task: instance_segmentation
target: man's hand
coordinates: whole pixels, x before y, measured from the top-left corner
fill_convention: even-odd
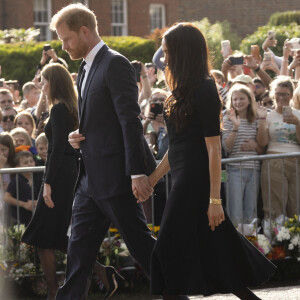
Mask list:
[[[264,42],[262,46],[262,47],[264,51],[265,52],[269,51],[269,47],[276,47],[277,43],[277,40],[275,39],[271,39],[267,38]]]
[[[48,50],[47,51],[47,55],[53,59],[53,62],[57,62],[58,58],[54,49],[52,48]]]
[[[138,203],[146,201],[151,195],[153,193],[153,189],[150,184],[149,180],[147,176],[140,176],[142,177],[133,178],[132,181],[132,189],[134,196],[138,199]]]
[[[86,139],[85,138],[81,133],[80,135],[79,130],[77,130],[72,132],[71,132],[68,137],[68,140],[71,145],[74,149],[80,149],[80,142]]]
[[[22,207],[27,210],[32,211],[35,209],[36,204],[36,200],[29,200],[27,201],[22,203]]]

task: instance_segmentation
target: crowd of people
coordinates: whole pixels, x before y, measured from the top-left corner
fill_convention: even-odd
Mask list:
[[[233,158],[254,155],[300,152],[300,87],[298,83],[300,75],[300,52],[293,48],[287,39],[284,45],[282,57],[277,57],[270,48],[276,47],[277,41],[273,38],[267,38],[262,46],[265,53],[264,57],[243,54],[239,52],[233,53],[230,47],[225,53],[221,70],[211,70],[223,104],[222,142],[223,158]],[[286,158],[283,163],[281,159],[270,159],[270,170],[266,159],[262,164],[258,161],[237,162],[227,164],[227,182],[223,196],[227,201],[228,213],[235,223],[251,223],[257,215],[276,218],[282,215],[292,216],[297,213],[297,186],[300,192],[300,186],[296,181],[296,162],[296,158]],[[46,45],[34,79],[24,84],[21,93],[16,85],[3,82],[0,92],[1,168],[10,168],[19,166],[20,160],[17,154],[21,151],[29,151],[34,159],[32,164],[39,166],[45,165],[47,149],[47,140],[43,131],[49,115],[49,107],[45,94],[41,91],[40,72],[46,64],[57,63],[67,67],[67,63],[56,55],[55,50]],[[156,159],[161,161],[168,148],[168,134],[163,115],[165,101],[171,94],[165,83],[164,76],[165,66],[162,49],[159,48],[153,58],[153,62],[144,64],[138,61],[132,61],[136,71],[139,94],[138,102],[140,106],[144,135]],[[8,174],[3,174],[2,178],[5,195],[4,199],[14,211],[17,204],[14,182]],[[28,213],[34,210],[36,199],[23,195],[23,190],[20,195],[20,222],[28,224],[30,217]],[[166,193],[165,183],[160,183],[155,192],[155,223],[159,224],[165,203]],[[151,216],[151,206],[144,204],[148,221],[152,221]],[[41,185],[41,177],[36,172],[34,176],[38,182],[33,186],[38,190]],[[242,64],[237,64],[232,58],[243,57]],[[17,214],[12,213],[13,223]],[[76,74],[72,74],[76,86]],[[28,216],[23,220],[23,214]],[[267,188],[270,183],[271,189]]]
[[[15,175],[2,174],[1,178],[4,200],[8,204],[9,212],[6,217],[6,225],[15,224],[19,222],[29,226],[22,239],[27,243],[40,247],[39,254],[44,270],[48,270],[48,283],[54,298],[57,290],[53,266],[53,245],[47,244],[37,229],[42,217],[47,216],[46,209],[61,205],[54,204],[52,198],[69,199],[65,207],[53,210],[53,218],[61,218],[61,237],[55,248],[65,250],[68,243],[66,234],[70,221],[77,167],[74,163],[78,154],[74,149],[78,142],[67,144],[67,135],[78,127],[77,108],[81,119],[84,111],[85,96],[82,90],[86,82],[86,78],[76,83],[77,75],[68,73],[66,62],[57,56],[52,47],[46,44],[34,79],[22,86],[22,100],[17,86],[4,81],[0,91],[0,119],[1,123],[0,144],[0,168],[29,167],[46,165],[46,172],[44,176],[38,173],[25,172]],[[238,53],[234,54],[230,47],[223,51],[224,60],[221,70],[207,70],[210,77],[207,99],[215,99],[209,92],[216,89],[223,105],[220,114],[221,122],[221,141],[223,158],[236,158],[268,154],[283,154],[300,151],[300,86],[298,82],[300,78],[300,54],[297,49],[293,49],[289,39],[285,42],[282,57],[278,57],[269,49],[276,46],[276,39],[270,33],[262,46],[265,53],[263,59],[259,55]],[[258,161],[231,162],[226,166],[227,178],[224,195],[228,214],[235,225],[242,223],[250,223],[257,217],[258,203],[262,204],[261,217],[274,219],[283,215],[290,216],[298,214],[300,187],[298,183],[300,160],[295,158],[264,160],[262,164]],[[182,81],[180,93],[177,85],[171,86],[178,79],[166,71],[171,68],[177,70],[173,60],[165,61],[166,51],[160,46],[153,58],[153,63],[131,62],[135,69],[138,98],[143,134],[156,160],[166,160],[169,147],[169,134],[164,117],[171,114],[167,107],[178,106],[172,97],[195,97]],[[183,128],[190,125],[189,118],[193,113],[187,103],[185,114],[178,108],[177,122],[173,134],[181,143],[190,139],[192,144],[198,145],[197,128],[199,124],[195,121],[189,135],[180,137]],[[166,201],[166,183],[159,180],[154,188],[154,222],[160,225]],[[208,117],[217,115],[210,110],[209,102],[197,112],[199,119],[206,119],[207,139],[219,133],[219,122]],[[94,271],[104,282],[109,275],[118,276],[113,270],[96,264]],[[144,208],[148,221],[152,221],[148,202],[144,202]],[[178,172],[181,183],[189,184],[199,177],[195,172],[193,178],[183,180]],[[155,248],[153,262],[161,255],[158,242]],[[220,213],[221,219],[214,225],[210,224],[213,230],[225,220],[224,213]],[[64,165],[66,173],[57,174],[54,170],[58,166]],[[79,188],[86,189],[85,174],[83,172]],[[141,200],[141,191],[133,190],[140,203],[146,199]],[[176,161],[175,149],[173,145],[171,161]],[[84,141],[84,135],[75,135],[74,139]],[[190,152],[192,159],[196,149],[184,149]],[[80,100],[78,109],[74,100],[77,96]],[[189,77],[190,82],[196,86],[200,83],[195,82]],[[60,215],[59,210],[64,212],[68,211],[68,215]],[[174,186],[179,182],[171,176]],[[37,198],[43,199],[42,204],[37,204]],[[84,78],[81,66],[79,77]],[[58,186],[58,176],[63,176],[61,181]],[[118,153],[118,149],[112,147],[111,151]],[[241,244],[238,238],[234,235],[237,244]],[[61,186],[68,181],[68,188]],[[188,165],[195,171],[196,165]],[[171,193],[175,202],[178,197]],[[36,210],[33,220],[31,213]],[[120,117],[125,122],[127,116]],[[177,164],[182,164],[177,156]],[[57,32],[63,36],[65,31]],[[159,282],[156,290],[161,289]],[[108,158],[111,153],[104,153]],[[194,159],[201,166],[199,159]],[[82,154],[83,159],[88,157]],[[218,145],[214,139],[213,144]],[[87,66],[89,62],[86,56]],[[112,119],[116,118],[114,113]]]

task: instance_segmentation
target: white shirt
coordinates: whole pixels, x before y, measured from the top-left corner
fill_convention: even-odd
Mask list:
[[[82,83],[81,88],[81,96],[82,98],[84,93],[83,93],[88,75],[93,62],[95,57],[99,51],[105,44],[103,40],[102,40],[97,44],[96,44],[92,50],[89,53],[84,60],[86,63],[85,67],[84,65],[85,72],[85,76]]]
[[[89,72],[95,57],[99,51],[105,44],[103,40],[102,39],[99,43],[94,46],[94,47],[88,54],[84,60],[86,63],[85,67],[84,65],[85,72],[85,76],[82,83],[81,90],[81,97],[83,97],[86,81],[88,77]],[[131,178],[133,179],[139,177],[145,176],[144,174],[140,174],[138,175],[132,175]]]

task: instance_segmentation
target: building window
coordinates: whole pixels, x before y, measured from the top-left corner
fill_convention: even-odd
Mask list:
[[[162,28],[166,26],[166,20],[165,5],[161,4],[150,4],[150,23],[151,32],[152,32],[157,28]]]
[[[112,0],[112,24],[111,22],[112,30],[112,35],[115,36],[123,36],[128,34],[127,15],[127,1],[125,0]]]
[[[38,38],[39,41],[44,41],[53,39],[52,38],[52,34],[49,28],[49,24],[51,17],[51,0],[34,0],[34,27],[40,29],[40,35]]]
[[[73,0],[73,3],[81,3],[87,6],[88,8],[89,4],[88,2],[90,1],[87,0]]]

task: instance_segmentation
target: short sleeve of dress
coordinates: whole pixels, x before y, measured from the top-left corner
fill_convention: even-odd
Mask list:
[[[220,136],[220,115],[221,103],[217,89],[215,84],[213,80],[204,80],[203,83],[195,92],[196,117],[200,120],[202,127],[203,132],[203,136],[205,137]]]

